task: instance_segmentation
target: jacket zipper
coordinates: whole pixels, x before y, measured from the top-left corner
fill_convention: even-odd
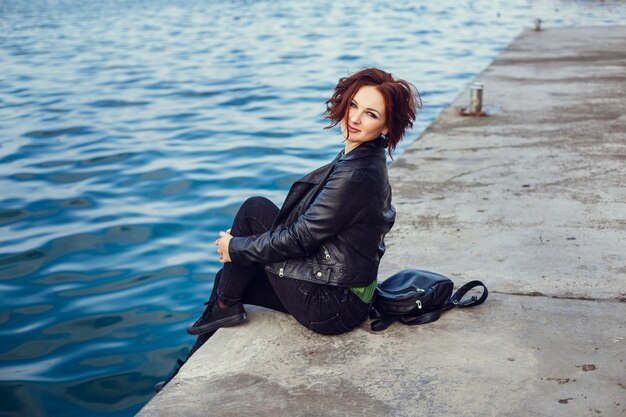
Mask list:
[[[329,252],[327,248],[323,245],[321,247],[324,253],[324,255],[326,259],[330,259],[330,257],[331,257]]]

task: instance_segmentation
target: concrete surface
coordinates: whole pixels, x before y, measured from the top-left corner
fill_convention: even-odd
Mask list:
[[[478,308],[448,312],[436,323],[413,327],[396,324],[380,334],[369,331],[369,323],[349,334],[331,337],[313,334],[286,315],[264,310],[253,311],[245,324],[221,330],[195,354],[171,383],[142,409],[138,416],[479,416],[624,416],[626,410],[626,196],[626,26],[555,29],[522,33],[475,81],[484,83],[488,117],[461,117],[459,109],[468,105],[469,91],[465,91],[397,160],[390,172],[398,216],[396,225],[387,238],[389,248],[381,266],[380,279],[401,268],[431,269],[451,276],[458,285],[472,279],[482,279],[492,291],[488,301]]]
[[[383,259],[380,277],[415,264],[464,280],[483,277],[492,289],[508,293],[540,293],[551,296],[575,298],[610,299],[626,297],[626,79],[626,27],[605,27],[548,30],[522,33],[475,81],[485,84],[484,95],[490,117],[461,117],[458,108],[469,105],[469,92],[465,91],[424,133],[422,137],[404,152],[390,172],[398,221],[388,237],[389,250]]]

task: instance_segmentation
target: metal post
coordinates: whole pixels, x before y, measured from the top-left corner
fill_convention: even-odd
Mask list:
[[[474,83],[470,85],[470,114],[476,115],[481,114],[482,110],[483,96],[483,91],[484,85],[482,84]]]

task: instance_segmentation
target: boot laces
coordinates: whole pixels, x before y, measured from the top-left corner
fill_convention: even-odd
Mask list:
[[[200,320],[202,321],[208,319],[210,316],[211,315],[214,303],[214,300],[211,300],[211,299],[206,302],[203,304],[207,306],[206,307],[202,315]]]

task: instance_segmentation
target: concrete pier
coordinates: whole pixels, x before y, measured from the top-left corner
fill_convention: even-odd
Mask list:
[[[330,337],[313,334],[285,314],[262,310],[252,311],[246,324],[218,331],[187,363],[176,378],[141,410],[139,416],[430,416],[624,416],[626,412],[626,186],[626,26],[526,30],[473,81],[484,84],[484,117],[461,116],[461,108],[469,106],[469,89],[463,92],[393,164],[390,173],[398,216],[379,275],[381,279],[403,268],[429,269],[448,275],[459,285],[480,278],[490,289],[490,298],[481,307],[445,313],[439,321],[421,326],[394,325],[383,333],[370,332],[368,323],[348,334]]]

